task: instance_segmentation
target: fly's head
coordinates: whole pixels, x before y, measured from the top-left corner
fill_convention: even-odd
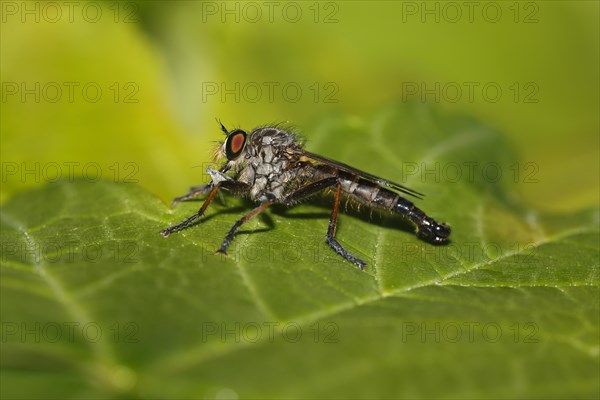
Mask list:
[[[228,170],[239,171],[243,168],[246,162],[246,158],[245,156],[248,142],[249,142],[250,135],[240,129],[235,129],[229,132],[221,123],[221,128],[226,136],[226,140],[215,149],[214,159],[216,163],[224,159],[227,160],[226,161],[221,169],[223,172]]]

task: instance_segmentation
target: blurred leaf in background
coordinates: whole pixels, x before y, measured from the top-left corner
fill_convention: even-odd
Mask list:
[[[231,2],[77,2],[76,6],[52,5],[4,2],[2,28],[2,158],[3,162],[2,199],[21,188],[51,180],[59,163],[59,177],[86,176],[122,181],[126,175],[167,200],[201,178],[201,169],[193,168],[208,161],[207,152],[220,135],[213,118],[220,118],[230,126],[252,127],[272,122],[289,121],[303,127],[319,116],[337,112],[366,113],[391,100],[441,103],[444,108],[471,113],[500,128],[516,145],[520,163],[535,163],[536,185],[521,181],[519,190],[532,205],[553,210],[566,210],[598,203],[599,61],[598,2],[477,2],[471,5],[437,2]],[[315,133],[305,130],[309,139],[316,139]],[[398,126],[398,144],[404,131]]]
[[[2,398],[163,397],[219,398],[242,397],[444,397],[598,397],[599,327],[598,259],[599,141],[599,6],[597,2],[212,2],[3,2],[0,40],[2,200]],[[437,249],[419,241],[397,220],[349,210],[340,224],[340,240],[371,264],[365,274],[339,259],[323,242],[328,208],[317,201],[254,221],[236,239],[230,260],[211,255],[228,227],[250,204],[227,198],[227,206],[217,204],[203,225],[164,240],[157,231],[193,212],[199,204],[183,204],[170,215],[163,203],[203,180],[214,142],[223,138],[214,117],[229,127],[247,128],[288,120],[306,137],[308,149],[426,192],[425,211],[453,226],[453,244]],[[57,323],[62,337],[49,341]],[[104,335],[95,340],[92,329],[100,327]],[[304,336],[293,339],[298,326]]]

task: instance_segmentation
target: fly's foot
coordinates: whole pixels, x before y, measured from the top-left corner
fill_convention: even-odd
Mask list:
[[[183,229],[183,224],[179,224],[177,225],[171,226],[160,231],[161,235],[166,238],[167,237],[172,233],[175,232],[179,231]]]
[[[224,255],[226,258],[228,255],[228,254],[226,250],[227,249],[222,247],[218,249],[214,252],[215,255],[220,254]]]
[[[362,271],[364,271],[364,269],[367,265],[365,262],[353,256],[343,247],[341,245],[337,240],[332,237],[327,237],[327,241],[330,247],[338,254],[348,261],[354,264]]]
[[[183,195],[185,196],[176,197],[173,199],[170,205],[170,208],[174,208],[177,204],[188,199],[189,198],[191,198],[191,196]]]
[[[365,262],[349,254],[348,253],[348,257],[344,256],[343,257],[348,261],[354,264],[362,271],[364,271],[364,270],[367,265]]]
[[[355,265],[362,271],[364,271],[364,269],[367,265],[364,261],[355,258],[354,261],[350,260],[348,261],[354,262]]]

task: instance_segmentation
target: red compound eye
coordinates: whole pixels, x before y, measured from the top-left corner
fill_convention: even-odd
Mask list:
[[[243,150],[245,146],[247,135],[244,131],[238,130],[229,134],[227,138],[225,147],[226,151],[226,156],[228,160],[233,160],[237,158]]]

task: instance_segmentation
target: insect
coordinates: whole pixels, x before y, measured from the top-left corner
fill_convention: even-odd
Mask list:
[[[229,131],[218,121],[226,139],[215,151],[215,162],[225,160],[219,170],[207,169],[212,179],[208,184],[191,187],[188,193],[174,199],[172,205],[208,193],[207,198],[197,212],[182,222],[161,231],[164,237],[188,227],[201,217],[220,189],[230,191],[235,195],[247,197],[260,204],[241,218],[231,227],[216,253],[227,254],[227,249],[239,227],[274,204],[293,205],[310,196],[327,189],[333,190],[334,198],[326,238],[328,244],[338,254],[362,270],[367,264],[350,254],[335,238],[339,205],[343,195],[367,206],[402,215],[415,225],[417,237],[433,244],[444,244],[448,242],[451,230],[449,226],[435,221],[401,195],[408,195],[421,199],[423,194],[396,183],[380,178],[347,165],[304,150],[301,140],[296,135],[276,126],[260,127],[248,133],[240,129]]]

